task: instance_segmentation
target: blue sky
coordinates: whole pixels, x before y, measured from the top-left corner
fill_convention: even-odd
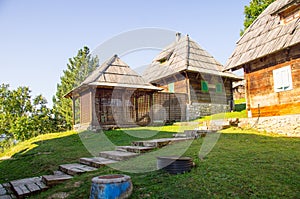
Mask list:
[[[56,91],[56,86],[69,58],[75,56],[78,50],[86,45],[92,50],[102,43],[121,33],[135,29],[147,27],[153,27],[177,31],[183,34],[189,34],[192,39],[197,42],[220,62],[224,64],[232,52],[239,37],[239,32],[242,27],[244,17],[243,12],[244,6],[249,4],[249,0],[230,0],[226,1],[220,0],[215,1],[191,0],[182,1],[166,0],[153,0],[149,1],[135,0],[85,0],[28,0],[24,1],[10,0],[0,0],[0,76],[0,83],[10,84],[12,89],[21,86],[29,86],[34,96],[40,94],[46,97],[51,106],[52,98]],[[132,68],[150,62],[155,52],[144,52],[142,57],[138,51],[123,58]]]

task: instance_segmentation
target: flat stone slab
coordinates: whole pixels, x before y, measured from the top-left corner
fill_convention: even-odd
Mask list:
[[[119,161],[126,160],[127,160],[134,157],[138,156],[140,154],[130,152],[116,151],[102,151],[104,152],[100,152],[99,155],[101,157],[110,159]]]
[[[0,184],[0,199],[15,199],[16,197],[13,193],[11,184],[9,183],[2,183],[4,184]]]
[[[132,142],[132,145],[137,146],[153,147],[157,147],[159,148],[167,145],[173,143],[189,140],[194,138],[162,138],[160,139],[156,139],[144,141],[138,141]]]
[[[114,160],[101,157],[93,157],[89,158],[80,158],[80,163],[83,164],[87,165],[92,167],[99,168],[106,165],[118,162],[119,161]]]
[[[62,174],[58,175],[46,175],[42,176],[42,179],[44,183],[48,186],[53,186],[61,183],[65,181],[73,178],[72,176],[65,174]]]
[[[11,181],[10,183],[12,187],[12,189],[16,194],[18,198],[23,198],[30,195],[40,192],[49,188],[49,187],[45,185],[42,181],[42,177],[32,177],[34,178],[29,178],[17,180]]]
[[[12,199],[13,197],[13,195],[10,190],[8,190],[5,188],[0,184],[0,199]]]
[[[11,199],[16,198],[10,195],[0,195],[0,199]]]
[[[116,149],[118,151],[122,151],[136,153],[145,153],[151,151],[151,150],[155,149],[155,147],[151,147],[139,146],[117,146]]]
[[[59,169],[65,173],[73,176],[74,175],[82,174],[83,173],[97,170],[97,168],[91,167],[86,165],[75,163],[71,164],[67,164],[61,165],[60,164]]]
[[[173,134],[173,137],[176,138],[185,138],[188,136],[186,134],[182,133],[176,133],[178,134]]]

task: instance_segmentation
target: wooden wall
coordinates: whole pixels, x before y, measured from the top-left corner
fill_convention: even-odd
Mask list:
[[[179,73],[170,77],[164,79],[158,82],[156,86],[163,88],[163,92],[170,92],[169,88],[169,84],[172,83],[174,84],[174,93],[184,93],[189,95],[187,103],[209,103],[224,104],[228,104],[230,100],[233,100],[232,87],[232,82],[230,79],[212,75],[204,74],[193,72],[186,73]],[[209,91],[201,91],[201,81],[206,81],[209,85]],[[222,92],[216,92],[216,83],[222,83]]]
[[[245,66],[246,91],[247,105],[247,109],[252,111],[252,117],[263,116],[274,116],[300,113],[300,47],[299,45],[286,50],[282,51],[251,63]],[[291,66],[292,79],[293,89],[279,92],[275,92],[274,87],[273,70],[284,67],[286,66]]]
[[[153,96],[153,110],[152,108],[153,114],[153,119],[155,120],[176,121],[185,121],[186,119],[186,111],[187,95],[185,94],[179,93],[175,93],[156,92]]]
[[[80,100],[80,124],[90,124],[92,120],[92,115],[91,98],[91,92],[87,91],[83,93],[81,93]]]
[[[184,73],[178,73],[174,75],[166,78],[156,83],[156,86],[163,88],[162,92],[172,92],[169,89],[169,84],[174,83],[174,93],[187,93],[187,80]]]
[[[193,73],[188,73],[188,74],[190,85],[190,95],[191,95],[190,99],[192,103],[207,103],[224,104],[228,104],[229,100],[233,100],[232,87],[232,83],[230,79],[225,78],[218,76],[211,75],[207,74]],[[208,86],[209,90],[204,92],[201,88],[201,81],[204,81],[208,83]],[[221,84],[222,86],[222,92],[216,92],[216,84]]]

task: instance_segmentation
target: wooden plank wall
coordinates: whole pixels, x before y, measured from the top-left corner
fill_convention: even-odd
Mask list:
[[[91,121],[92,120],[91,115],[91,92],[87,91],[83,93],[82,93],[80,97],[80,124],[89,124]]]
[[[96,94],[95,106],[97,118],[100,124],[107,125],[117,125],[115,124],[124,125],[131,125],[137,123],[142,124],[149,123],[149,117],[151,98],[151,92],[143,91],[138,91],[122,89],[116,89],[98,88]]]
[[[170,92],[167,84],[174,83],[174,93],[187,93],[187,87],[185,74],[178,73],[159,81],[156,85],[161,88],[163,88],[162,92]]]
[[[264,58],[256,61],[244,67],[245,73],[246,84],[247,102],[247,106],[249,110],[251,110],[253,117],[262,116],[274,116],[300,113],[300,57],[300,47],[298,44],[298,48],[294,47],[286,51],[282,51]],[[274,91],[274,87],[273,70],[284,67],[289,65],[291,66],[292,79],[293,85],[293,89],[288,91],[276,92]]]
[[[190,83],[190,88],[191,102],[194,103],[207,103],[224,104],[228,104],[229,100],[233,100],[232,87],[232,83],[230,79],[224,78],[223,77],[206,74],[194,73],[188,73],[188,75]],[[201,81],[206,81],[209,85],[209,91],[202,91],[201,88]],[[217,94],[215,86],[217,83],[221,83],[222,85],[222,92]]]
[[[186,94],[176,93],[172,93],[158,92],[153,94],[153,105],[154,103],[153,110],[152,110],[156,115],[153,116],[154,120],[159,119],[170,121],[182,121],[186,119],[186,106],[187,96]],[[164,111],[158,110],[162,108],[163,108]],[[159,114],[165,114],[163,115],[157,115]]]

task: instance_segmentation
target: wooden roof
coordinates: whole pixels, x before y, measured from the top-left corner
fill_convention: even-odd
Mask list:
[[[300,42],[300,18],[296,19],[289,23],[285,24],[281,23],[280,18],[280,12],[281,12],[293,6],[299,5],[300,0],[276,0],[265,9],[244,33],[237,43],[236,47],[232,54],[228,60],[225,66],[225,70],[233,69],[237,69],[241,68],[243,64],[247,63],[253,60],[261,58],[269,54],[277,52],[281,50],[297,44]]]
[[[115,55],[106,61],[100,66],[95,69],[78,87],[74,89],[65,96],[69,97],[79,91],[89,87],[94,87],[113,88],[111,87],[124,88],[138,89],[149,90],[163,90],[154,86],[147,82],[124,62],[116,55]]]
[[[180,32],[175,35],[177,36],[176,40],[160,52],[153,60],[150,66],[144,71],[143,76],[147,81],[153,83],[156,81],[172,75],[182,71],[190,71],[209,74],[218,75],[228,77],[235,79],[241,79],[230,72],[222,72],[224,68],[216,59],[203,49],[187,35],[180,38]]]

